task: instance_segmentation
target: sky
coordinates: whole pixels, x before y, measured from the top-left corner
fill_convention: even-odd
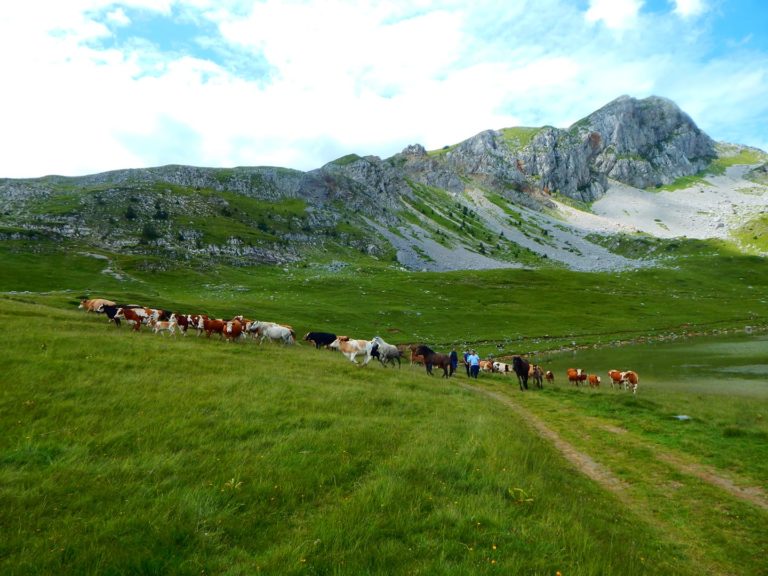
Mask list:
[[[388,158],[412,143],[435,149],[460,142],[484,130],[518,126],[567,127],[623,94],[642,99],[653,94],[672,100],[714,139],[768,149],[768,3],[764,0],[314,0],[9,0],[0,6],[0,178],[38,177],[51,174],[75,176],[112,170],[178,164],[213,167],[276,166],[309,171],[350,153]]]

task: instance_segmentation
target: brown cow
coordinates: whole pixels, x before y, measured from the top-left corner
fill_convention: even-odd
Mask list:
[[[219,319],[209,319],[201,316],[198,322],[198,330],[201,330],[205,332],[209,339],[213,331],[223,337],[226,326],[226,321]]]
[[[549,385],[554,383],[554,375],[552,371],[548,370],[545,374],[545,378]]]
[[[589,386],[592,388],[598,388],[601,382],[601,380],[600,376],[593,374],[589,374],[588,377]]]

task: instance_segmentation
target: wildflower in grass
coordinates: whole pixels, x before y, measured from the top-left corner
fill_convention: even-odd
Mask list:
[[[242,481],[238,481],[234,477],[228,481],[224,483],[224,489],[229,490],[238,490],[240,489],[242,485]]]

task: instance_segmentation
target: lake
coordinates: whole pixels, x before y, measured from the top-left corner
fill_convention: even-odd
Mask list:
[[[735,394],[768,398],[768,334],[744,334],[722,336],[706,336],[669,341],[537,355],[535,359],[546,369],[554,372],[556,385],[567,386],[566,369],[570,367],[581,368],[586,372],[599,375],[602,380],[601,389],[610,389],[610,380],[607,374],[609,369],[634,370],[640,375],[639,394],[642,390],[667,389],[671,388],[680,391]]]

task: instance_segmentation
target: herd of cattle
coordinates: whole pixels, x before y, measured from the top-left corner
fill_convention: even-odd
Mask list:
[[[175,335],[177,331],[186,335],[191,328],[200,336],[204,332],[208,338],[214,333],[226,340],[233,341],[251,336],[261,343],[267,340],[290,344],[296,343],[295,332],[291,326],[274,322],[250,320],[240,315],[228,320],[210,318],[204,314],[185,314],[133,304],[119,304],[107,299],[83,299],[78,307],[89,312],[105,314],[118,328],[123,320],[130,325],[135,332],[146,326],[155,333]],[[410,364],[423,364],[432,375],[432,351],[424,345],[391,345],[378,336],[370,340],[355,339],[326,332],[309,332],[304,337],[304,341],[314,344],[316,348],[327,348],[338,350],[353,363],[357,364],[357,356],[363,356],[362,364],[366,365],[375,357],[383,366],[401,364],[401,359],[410,356]],[[480,360],[480,370],[486,372],[517,375],[522,389],[526,389],[529,377],[541,389],[544,379],[550,384],[554,384],[554,375],[551,370],[545,372],[536,364],[529,363],[516,356],[511,364],[490,360]],[[610,370],[608,373],[612,390],[615,386],[636,393],[639,381],[637,373],[633,371]],[[585,373],[582,369],[568,368],[567,373],[568,382],[577,386],[583,384],[597,389],[602,381],[599,375]],[[444,376],[449,377],[448,369],[444,366]]]

